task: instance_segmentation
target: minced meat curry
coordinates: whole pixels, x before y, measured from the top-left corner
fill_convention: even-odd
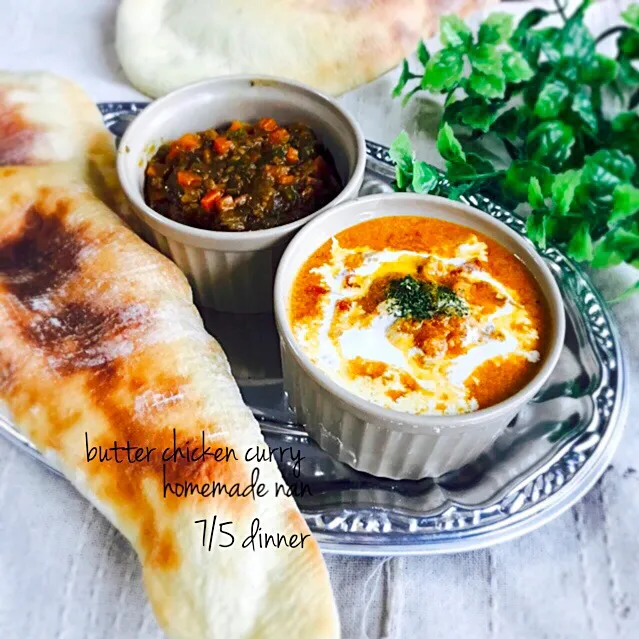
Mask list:
[[[340,193],[342,185],[332,157],[307,125],[298,123],[281,126],[272,118],[262,118],[253,125],[234,120],[226,129],[211,129],[198,133],[187,133],[177,140],[161,146],[146,168],[145,197],[147,204],[159,213],[178,222],[194,227],[219,231],[245,231],[276,227],[302,218],[323,207]]]

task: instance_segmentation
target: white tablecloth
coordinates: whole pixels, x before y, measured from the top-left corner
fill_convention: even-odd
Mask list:
[[[639,354],[636,324],[639,317],[639,300],[635,299],[613,308],[620,326],[631,371],[631,413],[621,445],[608,472],[584,500],[553,523],[525,538],[487,550],[452,556],[395,558],[390,560],[327,557],[346,639],[452,639],[457,637],[515,639],[636,639],[639,635],[639,477],[639,435],[635,426],[639,408]],[[143,639],[161,636],[144,595],[138,563],[128,544],[67,482],[52,475],[7,442],[0,440],[0,638],[5,639]],[[142,98],[124,78],[113,49],[114,21],[117,0],[1,0],[0,67],[14,69],[47,69],[75,79],[99,102]],[[388,97],[396,76],[394,72],[340,99],[361,123],[367,137],[388,144],[403,126],[418,140],[422,157],[435,158],[430,134],[436,129],[438,108],[426,100],[417,100],[404,110]],[[607,297],[624,289],[637,275],[628,268],[594,276]],[[598,31],[618,22],[619,9],[625,0],[601,2],[592,15]],[[533,3],[516,4],[518,14]]]

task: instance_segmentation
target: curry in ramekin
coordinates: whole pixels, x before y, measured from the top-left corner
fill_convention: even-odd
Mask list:
[[[186,133],[176,140],[162,144],[147,165],[145,172],[145,200],[149,206],[166,217],[191,227],[219,231],[252,231],[280,226],[300,219],[322,208],[336,197],[342,189],[342,183],[333,158],[309,126],[300,122],[281,125],[272,117],[264,117],[252,123],[235,120],[228,126]]]
[[[316,250],[306,261],[294,280],[290,303],[290,322],[295,339],[314,364],[345,390],[383,407],[418,415],[452,415],[472,412],[498,404],[526,386],[540,369],[549,332],[549,314],[542,291],[525,264],[497,242],[468,227],[438,219],[414,216],[395,216],[372,219],[343,230]]]

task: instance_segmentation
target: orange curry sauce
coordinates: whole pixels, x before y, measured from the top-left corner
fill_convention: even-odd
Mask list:
[[[393,264],[377,270],[358,284],[361,295],[348,290],[351,269],[355,274],[366,257],[376,252],[403,251],[415,252],[415,260],[400,267],[401,274],[409,274],[419,280],[433,282],[452,291],[467,304],[469,311],[463,317],[439,315],[429,319],[391,318],[384,334],[393,345],[402,344],[413,370],[395,370],[382,402],[367,394],[367,399],[394,409],[425,414],[446,414],[472,411],[499,403],[520,390],[535,376],[543,360],[549,327],[549,314],[543,294],[533,276],[520,260],[497,242],[467,227],[436,219],[413,216],[394,216],[374,219],[346,229],[335,236],[340,249],[358,249],[341,257],[343,295],[333,302],[333,320],[328,334],[341,360],[334,370],[320,365],[330,376],[344,382],[366,378],[367,383],[378,378],[391,379],[392,365],[376,359],[377,348],[367,349],[363,356],[346,357],[340,347],[340,336],[347,321],[364,327],[383,311],[389,283],[396,275]],[[317,270],[333,263],[333,240],[329,240],[307,259],[294,281],[289,309],[291,324],[296,337],[314,332],[327,312],[330,284]],[[506,340],[505,332],[524,335],[526,348],[485,359],[456,385],[458,397],[465,397],[466,407],[453,410],[448,406],[450,383],[446,380],[439,382],[447,370],[441,363],[469,352],[475,344],[468,336],[488,318],[491,327],[476,342]],[[460,258],[463,247],[482,245],[462,264],[443,267],[442,259]],[[415,410],[413,404],[401,404],[409,394],[422,393],[425,402],[430,394],[429,409]],[[489,318],[507,302],[514,309],[505,325],[503,319],[493,321]],[[419,367],[430,370],[423,378]],[[310,359],[318,363],[309,350]]]

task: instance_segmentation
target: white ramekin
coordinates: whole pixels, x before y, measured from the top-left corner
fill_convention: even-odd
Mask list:
[[[171,259],[184,271],[193,286],[196,299],[201,305],[228,312],[266,312],[272,309],[273,279],[278,262],[287,243],[297,230],[321,211],[277,228],[242,232],[221,232],[192,228],[162,216],[145,204],[143,192],[144,172],[149,159],[161,144],[184,134],[226,124],[235,119],[253,121],[261,117],[273,117],[281,123],[300,121],[309,125],[331,153],[345,186],[338,196],[322,210],[357,196],[363,180],[366,161],[365,140],[359,127],[352,117],[333,100],[302,84],[276,78],[248,76],[231,76],[208,80],[184,87],[152,103],[129,126],[119,146],[117,164],[120,183],[145,227],[146,238]]]
[[[406,194],[385,194],[366,197],[340,205],[316,218],[293,239],[282,257],[275,281],[275,314],[281,345],[284,385],[291,406],[312,437],[333,456],[359,470],[380,476],[398,479],[413,479],[438,476],[467,464],[485,451],[521,409],[539,390],[549,377],[559,358],[564,340],[565,320],[561,294],[551,273],[530,242],[490,216],[467,205],[433,196]],[[314,365],[295,340],[289,323],[289,303],[294,278],[308,257],[326,241],[340,231],[369,219],[400,215],[413,215],[442,219],[469,227],[496,240],[520,259],[535,277],[548,303],[552,328],[542,366],[531,382],[510,398],[492,407],[459,416],[417,416],[380,407],[347,391]]]

